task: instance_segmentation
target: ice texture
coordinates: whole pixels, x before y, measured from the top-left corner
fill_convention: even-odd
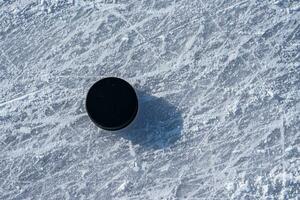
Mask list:
[[[295,0],[90,0],[0,0],[0,200],[46,199],[130,199],[134,200],[165,199],[215,200],[220,199],[299,199],[300,195],[300,2]],[[117,134],[101,130],[94,125],[88,117],[85,108],[85,98],[90,85],[106,76],[117,76],[125,79],[137,89],[141,108],[137,120],[127,130]]]

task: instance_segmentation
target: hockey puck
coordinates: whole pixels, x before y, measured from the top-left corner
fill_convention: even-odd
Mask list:
[[[86,109],[89,116],[94,123],[99,127],[106,130],[115,131],[124,128],[130,124],[134,119],[137,113],[138,109],[138,99],[136,93],[134,89],[129,83],[122,79],[114,77],[109,77],[100,80],[93,85],[89,90],[86,99]]]

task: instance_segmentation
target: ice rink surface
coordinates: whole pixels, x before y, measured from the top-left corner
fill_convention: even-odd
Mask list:
[[[0,200],[25,199],[132,199],[136,200],[159,199],[221,200],[226,199],[299,199],[300,195],[300,2],[295,0],[107,0],[0,0]],[[100,130],[89,119],[85,110],[85,97],[88,89],[95,81],[108,76],[116,76],[126,79],[138,90],[140,105],[139,117],[129,129],[118,135]]]

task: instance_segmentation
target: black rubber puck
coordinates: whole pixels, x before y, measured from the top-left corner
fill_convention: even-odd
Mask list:
[[[86,109],[91,120],[98,126],[103,129],[112,131],[119,130],[126,127],[128,125],[133,121],[137,113],[138,109],[138,101],[137,96],[133,87],[129,83],[122,79],[114,77],[109,77],[100,80],[93,85],[89,90],[86,99]]]

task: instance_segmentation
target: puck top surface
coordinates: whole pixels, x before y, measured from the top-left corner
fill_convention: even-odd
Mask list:
[[[89,89],[86,100],[86,108],[89,116],[95,124],[102,128],[106,130],[118,130],[123,128],[130,124],[136,116],[138,109],[138,101],[137,96],[133,87],[123,79],[112,77],[102,79],[97,82]]]

